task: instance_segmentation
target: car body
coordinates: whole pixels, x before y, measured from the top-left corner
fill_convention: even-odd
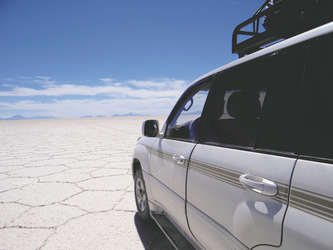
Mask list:
[[[333,21],[285,40],[232,62],[201,77],[192,83],[180,98],[161,129],[157,120],[149,120],[143,123],[142,136],[138,141],[133,154],[132,169],[135,186],[136,201],[140,218],[147,219],[153,218],[159,224],[163,224],[159,218],[165,217],[194,248],[201,249],[318,249],[333,249],[333,132]],[[161,225],[162,230],[167,231],[165,226]],[[173,236],[166,232],[173,242]],[[182,249],[176,241],[175,246]]]

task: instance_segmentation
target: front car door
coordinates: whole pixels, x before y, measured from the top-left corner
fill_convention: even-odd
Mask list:
[[[185,185],[187,169],[190,155],[196,144],[198,131],[203,109],[214,77],[211,77],[196,84],[188,89],[182,96],[167,120],[167,126],[163,136],[156,141],[151,150],[150,183],[153,197],[159,206],[163,207],[170,219],[180,225],[182,230],[189,234],[185,213],[185,199],[186,201]]]
[[[283,221],[286,212],[289,190],[289,184],[297,157],[295,153],[295,142],[297,134],[298,114],[298,106],[302,81],[302,75],[308,48],[307,44],[301,44],[266,56],[221,73],[218,80],[218,86],[214,90],[214,104],[210,107],[211,113],[205,127],[207,132],[200,139],[191,156],[189,167],[187,185],[187,211],[189,226],[193,234],[206,249],[233,249],[252,248],[259,245],[280,246]]]

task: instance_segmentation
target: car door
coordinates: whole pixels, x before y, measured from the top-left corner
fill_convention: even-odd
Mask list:
[[[189,88],[182,96],[169,117],[167,123],[166,130],[163,137],[157,139],[151,150],[150,182],[153,197],[172,219],[185,230],[188,228],[185,213],[185,202],[186,196],[185,189],[185,185],[188,161],[191,153],[196,144],[196,136],[199,126],[203,108],[209,93],[210,87],[214,77],[210,78],[200,82]]]
[[[295,153],[295,141],[297,133],[298,113],[298,107],[303,70],[308,47],[305,43],[285,50],[279,51],[239,66],[220,74],[213,104],[209,109],[212,111],[205,127],[205,132],[192,153],[189,165],[187,185],[187,213],[190,230],[199,242],[207,249],[235,249],[252,248],[259,245],[266,245],[279,246],[281,242],[281,234],[283,221],[287,206],[289,190],[289,184],[297,157]]]
[[[318,38],[315,44],[311,58],[310,73],[306,77],[306,97],[304,100],[304,115],[302,116],[301,145],[301,152],[294,171],[291,186],[290,205],[287,212],[284,224],[282,249],[332,249],[333,245],[333,157],[332,143],[333,137],[333,121],[332,117],[333,109],[333,76],[332,72],[333,60],[333,33]]]

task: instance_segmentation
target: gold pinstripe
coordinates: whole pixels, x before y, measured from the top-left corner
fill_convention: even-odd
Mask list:
[[[159,150],[147,147],[148,150],[150,154],[164,160],[165,161],[172,163],[174,163],[173,156],[174,154]],[[187,166],[187,158],[184,165],[177,165],[177,166],[186,168]]]
[[[290,206],[313,215],[329,221],[333,223],[333,197],[327,196],[307,190],[296,187],[293,187],[291,191]]]
[[[290,206],[310,214],[329,221],[333,223],[333,197],[323,195],[303,189],[295,187],[293,187],[291,191]],[[206,176],[222,182],[226,183],[235,187],[245,189],[239,182],[239,178],[243,173],[237,171],[233,171],[216,165],[210,164],[193,159],[191,159],[189,166],[189,170],[197,172]],[[279,191],[277,195],[271,199],[282,203],[287,205],[288,201],[289,185],[284,183],[279,182],[275,182],[278,186]],[[147,148],[149,152],[153,155],[169,162],[173,163],[173,154],[165,152],[150,148]],[[186,167],[187,163],[183,166]]]
[[[231,171],[227,169],[221,168],[221,167],[191,159],[189,169],[194,171],[200,173],[217,180],[221,181],[239,188],[243,188],[239,181],[239,177],[242,173],[235,171]]]
[[[287,184],[279,182],[275,182],[278,186],[279,191],[277,195],[275,197],[271,198],[276,201],[280,202],[284,204],[287,204],[288,202],[289,185],[290,184]]]
[[[200,173],[217,180],[231,185],[238,188],[244,189],[244,188],[239,181],[239,177],[243,174],[242,172],[234,171],[215,165],[202,162],[192,159],[191,158],[189,169],[194,171]],[[279,192],[276,196],[272,198],[274,200],[282,203],[287,204],[288,194],[288,185],[283,183],[277,182],[279,183],[276,182],[279,188]]]

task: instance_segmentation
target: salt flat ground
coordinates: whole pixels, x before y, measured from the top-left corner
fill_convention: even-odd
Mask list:
[[[43,120],[0,121],[0,249],[172,249],[171,245],[155,224],[146,225],[138,218],[134,201],[133,182],[130,169],[132,153],[137,139],[141,134],[141,126],[143,121],[152,117],[113,117],[107,118],[61,119]],[[156,117],[162,124],[166,117]]]

